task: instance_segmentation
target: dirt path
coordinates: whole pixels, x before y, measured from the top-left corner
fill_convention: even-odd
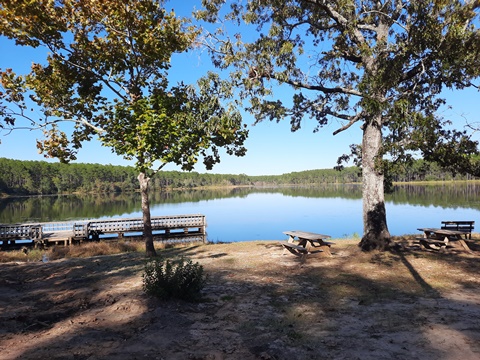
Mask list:
[[[480,359],[480,256],[465,254],[440,254],[421,252],[410,252],[399,254],[362,254],[353,244],[334,245],[332,257],[312,257],[303,264],[291,254],[283,254],[283,250],[272,242],[247,243],[206,245],[167,250],[168,256],[185,255],[202,264],[209,276],[203,302],[195,304],[177,301],[163,302],[147,297],[142,291],[143,256],[136,253],[81,259],[66,259],[47,262],[0,264],[0,359],[290,359],[453,359]]]

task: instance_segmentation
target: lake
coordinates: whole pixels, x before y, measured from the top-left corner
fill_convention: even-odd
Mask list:
[[[361,189],[361,185],[324,185],[313,187],[257,188],[242,188],[211,190],[190,190],[151,194],[151,216],[190,214],[200,213],[206,215],[207,223],[207,240],[214,242],[231,242],[255,240],[277,240],[287,238],[282,232],[288,230],[300,230],[316,232],[330,235],[334,238],[361,236],[363,231]],[[386,195],[386,204],[388,224],[391,235],[397,235],[419,233],[416,229],[420,227],[439,227],[442,220],[480,220],[480,184],[475,183],[459,184],[429,185],[425,186],[415,185],[397,186],[394,193]],[[10,198],[0,200],[0,223],[42,222],[127,217],[141,217],[141,207],[140,194],[129,194],[44,196]]]

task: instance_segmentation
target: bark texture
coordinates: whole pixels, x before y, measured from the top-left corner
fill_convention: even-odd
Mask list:
[[[144,227],[143,236],[145,242],[146,256],[153,257],[157,255],[154,247],[152,230],[149,199],[148,188],[149,190],[149,182],[150,178],[142,171],[138,176],[140,186],[141,194],[141,203],[143,218],[143,223]]]
[[[376,249],[380,250],[384,250],[390,246],[391,238],[387,224],[384,196],[384,175],[379,162],[377,167],[377,162],[381,161],[382,132],[381,127],[381,117],[377,116],[371,121],[364,124],[362,152],[363,184],[363,215],[364,233],[361,241],[359,245],[364,251],[368,251]]]

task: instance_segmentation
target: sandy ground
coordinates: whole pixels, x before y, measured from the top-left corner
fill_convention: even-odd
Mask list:
[[[12,262],[0,265],[0,359],[363,359],[447,359],[480,360],[480,253],[469,254],[459,253],[446,254],[421,251],[411,251],[397,254],[361,253],[355,245],[332,246],[333,257],[313,256],[302,263],[296,256],[284,252],[276,242],[248,242],[235,244],[200,245],[166,250],[168,256],[187,256],[202,264],[209,275],[202,302],[162,301],[149,297],[142,292],[142,273],[145,259],[138,253],[28,263]]]

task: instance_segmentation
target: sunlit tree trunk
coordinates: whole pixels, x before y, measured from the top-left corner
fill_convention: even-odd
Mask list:
[[[384,175],[382,170],[381,161],[382,132],[381,127],[381,116],[379,115],[364,124],[362,151],[363,196],[363,217],[364,233],[361,241],[359,245],[363,250],[367,251],[375,249],[384,250],[390,245],[390,234],[387,225],[386,213],[384,197]]]
[[[153,239],[150,210],[149,197],[148,191],[150,178],[143,172],[139,172],[138,178],[140,186],[141,196],[141,203],[143,218],[144,229],[143,232],[143,236],[145,243],[146,252],[146,256],[152,257],[157,255],[154,246]]]

